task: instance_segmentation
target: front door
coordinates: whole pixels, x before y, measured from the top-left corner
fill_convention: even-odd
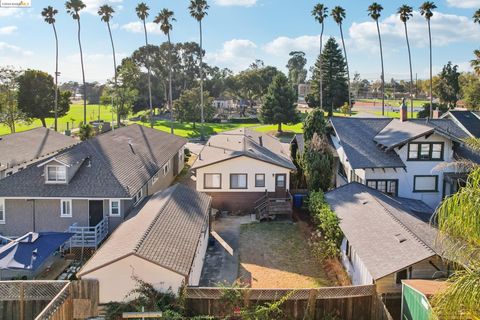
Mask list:
[[[100,223],[103,219],[103,200],[90,200],[89,203],[89,226],[93,227]]]
[[[286,196],[286,192],[287,188],[286,183],[286,174],[276,174],[275,177],[275,196],[279,198],[285,198]]]

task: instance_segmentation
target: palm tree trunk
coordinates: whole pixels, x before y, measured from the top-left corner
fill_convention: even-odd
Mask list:
[[[171,134],[174,134],[174,125],[173,123],[174,119],[172,105],[172,61],[171,57],[172,53],[172,48],[170,36],[170,34],[168,31],[167,38],[168,36],[169,52],[169,93],[168,102],[170,114],[171,130]]]
[[[152,98],[151,85],[151,77],[150,58],[148,41],[148,37],[145,20],[143,18],[143,24],[144,30],[145,40],[147,55],[147,59],[146,61],[148,76],[147,75],[148,81],[149,101],[150,121],[150,125],[152,129],[154,125],[153,112]]]
[[[280,122],[279,121],[277,131],[280,132],[282,132],[282,123]]]
[[[80,53],[81,65],[82,72],[83,90],[84,110],[84,125],[88,124],[87,123],[86,108],[87,95],[86,97],[86,85],[84,68],[83,55],[83,54],[80,35],[81,33],[80,18],[79,16],[77,20],[78,28],[78,36],[77,34]]]
[[[205,141],[204,128],[204,121],[205,123],[204,115],[204,104],[203,83],[203,44],[202,27],[202,23],[200,19],[199,23],[200,33],[200,96],[201,106],[200,104],[201,110],[201,141]]]
[[[319,59],[320,63],[320,107],[323,111],[323,59],[322,55],[323,43],[324,23],[322,22],[321,26],[320,43],[320,55]]]
[[[428,25],[429,37],[429,43],[430,63],[430,110],[429,115],[430,113],[430,118],[433,118],[433,88],[432,63],[432,41],[431,32],[430,19],[427,20]]]
[[[54,111],[54,130],[57,131],[58,129],[57,122],[58,124],[58,38],[55,25],[53,22],[52,25],[54,31],[56,46],[56,58],[55,79],[55,90]]]
[[[349,111],[349,115],[351,116],[352,112],[351,93],[350,88],[350,78],[348,61],[346,49],[344,40],[342,24],[340,22],[339,27],[340,25],[340,30],[342,43],[345,59],[347,71],[348,90]]]
[[[413,118],[413,74],[412,68],[411,55],[409,42],[407,26],[406,22],[404,22],[405,33],[406,37],[407,46],[409,59],[410,77],[410,90],[411,110],[411,118]]]
[[[117,87],[117,68],[116,59],[115,48],[112,34],[109,22],[107,20],[107,25],[111,42],[112,50],[113,54],[114,72],[114,88],[115,86],[114,93],[115,97],[116,97]],[[117,108],[117,124],[120,128],[120,108]],[[113,102],[112,104],[112,108],[114,108]]]
[[[382,86],[382,116],[384,115],[385,111],[385,82],[384,67],[383,54],[383,50],[381,37],[378,20],[377,18],[376,23],[379,41],[380,49],[381,62],[382,74],[382,80],[381,78]]]

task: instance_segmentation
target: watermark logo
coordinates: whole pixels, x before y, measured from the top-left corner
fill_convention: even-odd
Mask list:
[[[30,8],[31,6],[31,0],[0,0],[0,7],[3,8]]]

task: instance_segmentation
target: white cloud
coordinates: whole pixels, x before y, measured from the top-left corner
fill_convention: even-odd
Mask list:
[[[302,51],[309,55],[318,55],[320,45],[319,41],[320,41],[319,35],[317,36],[305,35],[294,38],[291,38],[282,36],[275,39],[269,42],[263,47],[264,51],[268,54],[273,55],[284,57],[288,57],[289,53],[293,51]],[[324,41],[329,37],[324,35]]]
[[[0,17],[4,17],[11,16],[19,14],[21,9],[17,8],[0,8]]]
[[[113,76],[113,58],[111,53],[84,53],[83,57],[84,61],[86,81],[95,81],[104,82]],[[67,56],[61,62],[62,81],[67,81],[71,79],[75,79],[77,80],[81,79],[81,73],[80,54],[76,53]],[[127,53],[116,53],[117,62],[126,57]]]
[[[447,0],[448,5],[453,7],[464,8],[472,8],[476,9],[476,8],[480,7],[480,0]]]
[[[86,6],[85,11],[85,12],[96,15],[98,11],[99,7],[105,4],[113,5],[118,4],[123,2],[123,0],[83,0]]]
[[[9,35],[15,32],[18,28],[17,26],[6,26],[4,27],[0,27],[0,35]]]
[[[25,50],[17,46],[9,44],[5,42],[0,42],[0,58],[7,58],[11,55],[22,56],[32,56],[33,54],[30,50]]]
[[[476,25],[468,17],[436,12],[431,19],[432,37],[432,44],[437,47],[446,46],[455,43],[480,41],[480,28]],[[349,30],[349,42],[354,50],[378,50],[378,37],[376,27],[373,21],[358,23],[353,23]],[[380,28],[385,51],[395,51],[399,46],[404,50],[405,40],[404,26],[397,15],[391,15],[380,22]],[[426,21],[418,12],[414,12],[414,16],[407,23],[409,38],[411,45],[417,47],[423,47],[428,46],[428,29]]]
[[[129,32],[136,33],[144,33],[144,29],[143,22],[139,21],[135,22],[131,22],[121,26],[121,29],[123,29]],[[160,29],[159,25],[156,24],[152,22],[147,22],[146,24],[147,32],[150,34],[163,34],[163,33]]]
[[[257,0],[215,0],[215,2],[217,5],[224,6],[242,6],[249,7],[254,6],[257,2]]]
[[[243,39],[233,39],[224,43],[222,49],[217,52],[211,53],[207,52],[206,57],[207,62],[218,66],[230,68],[234,71],[239,71],[247,68],[256,58],[260,58],[257,55],[257,45],[253,42],[249,40]]]

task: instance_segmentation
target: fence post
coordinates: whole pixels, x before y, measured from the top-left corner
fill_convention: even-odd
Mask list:
[[[315,319],[316,302],[317,294],[317,290],[315,289],[311,289],[309,293],[308,304],[307,315],[307,319]]]
[[[20,313],[20,319],[23,320],[25,319],[25,293],[24,282],[21,282],[20,285],[19,295]]]

